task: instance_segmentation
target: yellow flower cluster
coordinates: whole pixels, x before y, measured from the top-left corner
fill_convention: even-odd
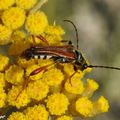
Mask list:
[[[109,111],[109,104],[106,98],[102,96],[95,101],[91,99],[94,93],[99,87],[98,83],[92,79],[87,79],[86,82],[83,82],[84,76],[88,71],[89,73],[91,69],[87,69],[83,71],[79,70],[76,71],[75,68],[74,63],[65,63],[57,62],[53,59],[35,59],[31,51],[27,51],[27,57],[24,52],[29,48],[34,49],[36,45],[49,49],[51,48],[46,46],[53,46],[56,51],[55,46],[60,46],[64,45],[62,41],[63,39],[64,31],[61,26],[55,24],[51,25],[49,23],[46,15],[43,11],[39,11],[31,12],[29,11],[37,4],[38,0],[0,0],[0,9],[2,12],[0,18],[2,22],[0,25],[0,45],[8,44],[9,49],[8,53],[14,58],[11,61],[6,55],[0,55],[0,108],[2,108],[4,112],[9,108],[9,106],[15,107],[19,110],[17,110],[8,116],[7,120],[47,120],[53,116],[55,117],[55,120],[72,120],[75,116],[87,118],[96,116],[98,114]]]

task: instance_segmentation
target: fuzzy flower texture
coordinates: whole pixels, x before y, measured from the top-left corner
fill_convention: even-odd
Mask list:
[[[47,47],[48,46],[63,46],[66,44],[61,40],[64,40],[63,36],[65,32],[64,31],[61,26],[54,24],[50,25],[46,15],[43,11],[37,10],[35,11],[36,7],[39,3],[39,0],[22,0],[0,0],[0,16],[1,20],[0,25],[0,45],[5,46],[3,45],[8,45],[8,54],[13,57],[12,62],[10,58],[0,53],[0,113],[0,117],[7,117],[4,119],[11,120],[47,120],[51,118],[54,120],[72,120],[76,117],[84,118],[88,118],[93,117],[101,113],[108,112],[109,106],[108,100],[103,96],[101,96],[94,101],[91,99],[94,93],[99,87],[98,83],[94,80],[88,78],[85,82],[84,75],[89,73],[92,69],[87,69],[83,71],[79,70],[75,71],[74,67],[74,63],[66,63],[56,62],[52,59],[39,59],[31,58],[29,59],[23,56],[24,51],[29,48],[35,46]],[[7,111],[12,111],[13,108],[17,108],[11,113]]]

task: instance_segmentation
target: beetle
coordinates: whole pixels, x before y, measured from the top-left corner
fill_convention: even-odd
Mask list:
[[[78,32],[76,27],[74,23],[72,21],[68,20],[64,20],[65,22],[69,22],[70,23],[74,26],[76,35],[77,42],[77,46],[76,50],[75,47],[71,44],[71,40],[68,45],[60,46],[50,46],[46,39],[42,36],[37,36],[37,38],[38,38],[44,42],[48,46],[43,46],[37,45],[29,48],[25,50],[22,54],[22,56],[23,56],[27,59],[33,58],[40,59],[51,59],[55,61],[55,62],[62,63],[72,63],[74,66],[76,72],[78,69],[82,71],[88,68],[104,68],[111,69],[120,70],[120,68],[116,67],[107,66],[95,65],[88,65],[85,59],[80,51],[78,51],[79,46],[78,45],[79,40],[78,36]],[[29,75],[34,75],[42,71],[40,70],[43,70],[43,67],[37,69],[30,73],[32,74]],[[35,39],[33,36],[33,40]]]

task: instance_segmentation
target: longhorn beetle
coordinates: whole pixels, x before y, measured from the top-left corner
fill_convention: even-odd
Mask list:
[[[72,44],[70,44],[62,46],[50,46],[45,38],[41,36],[36,36],[39,38],[44,42],[45,42],[47,46],[40,46],[40,45],[28,48],[28,49],[23,52],[22,56],[26,57],[28,59],[32,58],[45,59],[51,59],[55,61],[55,62],[62,63],[69,63],[67,62],[73,63],[74,67],[76,71],[79,69],[83,71],[84,69],[91,68],[104,68],[111,69],[120,70],[120,68],[116,67],[107,66],[97,65],[88,65],[86,61],[82,55],[80,51],[78,51],[79,46],[78,45],[79,40],[78,36],[78,32],[76,27],[74,23],[72,21],[68,20],[63,20],[66,22],[68,22],[72,24],[75,29],[77,42],[77,48],[76,50]],[[40,71],[44,69],[43,68],[39,68],[35,70],[29,75],[34,75],[40,72],[42,72]],[[34,40],[34,37],[33,38]]]

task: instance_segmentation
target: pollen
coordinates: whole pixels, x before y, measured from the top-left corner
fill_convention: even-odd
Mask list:
[[[24,112],[26,116],[26,119],[29,120],[48,120],[48,116],[49,114],[43,105],[36,105],[32,107],[28,107]]]
[[[0,0],[0,10],[3,10],[7,9],[12,6],[15,2],[15,0]]]
[[[76,110],[78,113],[84,117],[89,117],[89,116],[91,113],[93,109],[93,103],[86,97],[82,97],[80,98],[76,101],[76,105],[74,106],[76,106]]]
[[[0,45],[5,45],[11,42],[10,36],[11,38],[12,30],[11,29],[1,24],[0,25]]]
[[[57,118],[56,120],[73,120],[73,118],[72,117],[67,115],[63,115],[63,116]]]
[[[23,79],[24,74],[24,70],[20,67],[16,65],[13,65],[9,67],[10,68],[6,70],[5,73],[5,79],[9,82],[15,85],[19,85],[19,84],[23,83],[24,77]]]
[[[20,112],[14,112],[6,119],[9,120],[26,120],[26,118],[24,114]]]
[[[38,101],[46,97],[49,91],[49,89],[48,85],[39,80],[36,81],[32,83],[29,83],[27,89],[27,93],[29,97]]]
[[[29,15],[26,20],[26,28],[29,33],[34,35],[38,35],[44,32],[45,29],[48,24],[47,16],[46,16],[44,12],[40,11],[30,14]]]
[[[75,94],[82,94],[84,90],[84,86],[82,81],[80,80],[81,76],[81,74],[77,73],[73,76],[71,77],[73,78],[68,78],[67,82],[65,84],[65,90],[70,93]]]
[[[42,80],[47,84],[50,86],[60,85],[63,80],[64,80],[64,76],[60,69],[54,68],[47,70],[43,75],[43,76]]]
[[[25,15],[25,11],[22,9],[18,7],[12,7],[4,11],[2,17],[1,17],[4,24],[5,25],[11,29],[15,30],[16,29],[22,26],[24,23],[26,16]]]
[[[19,7],[24,9],[27,10],[31,9],[37,2],[37,0],[16,0],[17,7],[18,5]]]
[[[10,105],[15,106],[19,109],[22,107],[26,106],[30,101],[30,99],[27,94],[26,90],[22,88],[24,87],[20,86],[12,86],[12,89],[10,89],[7,96],[7,100],[9,104]]]
[[[64,94],[60,93],[55,93],[53,94],[49,96],[48,95],[47,104],[47,108],[48,108],[50,113],[52,114],[50,115],[61,115],[65,113],[65,112],[68,108],[69,102],[67,98]]]
[[[9,63],[9,58],[6,56],[0,54],[0,71],[4,71],[7,67]]]
[[[4,107],[6,104],[5,105],[6,101],[6,98],[7,96],[4,89],[2,88],[0,88],[0,108]]]

